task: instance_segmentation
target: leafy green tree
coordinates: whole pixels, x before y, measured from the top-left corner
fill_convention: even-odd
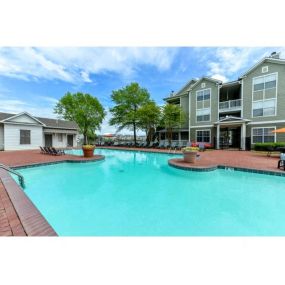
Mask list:
[[[61,115],[64,119],[76,122],[80,130],[84,137],[84,144],[88,144],[88,137],[92,136],[95,132],[95,130],[100,129],[100,126],[106,114],[103,107],[97,98],[89,94],[80,93],[80,92],[73,94],[69,92],[62,97],[56,105],[54,109],[54,113]]]
[[[133,130],[134,137],[134,141],[136,144],[136,133],[138,125],[138,110],[141,106],[145,104],[150,100],[150,96],[148,91],[144,88],[140,87],[138,83],[132,83],[121,89],[113,91],[111,96],[112,100],[116,105],[112,108],[110,110],[112,117],[110,121],[110,125],[117,125],[119,130],[126,128]]]
[[[179,105],[171,104],[167,104],[163,106],[162,111],[162,119],[161,124],[166,130],[167,138],[169,142],[170,144],[172,140],[173,129],[181,127],[181,126],[185,121],[186,116],[185,114]]]
[[[160,107],[156,105],[157,104],[153,101],[149,101],[143,105],[138,109],[138,124],[140,128],[146,132],[147,142],[153,141],[153,139],[156,128],[159,124],[161,120],[161,111]]]

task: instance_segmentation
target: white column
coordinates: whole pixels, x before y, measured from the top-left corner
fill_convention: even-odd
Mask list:
[[[217,128],[216,143],[216,149],[220,149],[220,124],[217,124]]]
[[[181,141],[181,132],[178,132],[178,140]]]
[[[241,126],[241,149],[244,150],[246,149],[246,142],[245,144],[246,136],[246,126],[244,122]]]

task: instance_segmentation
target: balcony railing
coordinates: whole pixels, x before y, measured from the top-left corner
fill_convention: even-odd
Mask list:
[[[232,100],[221,102],[219,104],[219,110],[221,111],[236,110],[240,110],[241,108],[242,103],[242,99],[238,99],[236,100]]]

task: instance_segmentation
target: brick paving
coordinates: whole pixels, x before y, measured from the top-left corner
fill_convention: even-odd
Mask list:
[[[200,157],[194,164],[190,163],[186,163],[181,159],[173,159],[171,162],[175,165],[184,167],[197,168],[201,169],[204,168],[211,168],[219,166],[217,165],[232,167],[243,168],[257,170],[276,172],[285,172],[277,168],[279,157],[275,156],[267,157],[266,154],[261,155],[260,153],[245,151],[240,151],[214,150],[210,151],[200,152]]]
[[[26,234],[18,216],[10,199],[1,181],[0,182],[0,236],[26,236]]]
[[[183,166],[188,166],[195,168],[208,168],[215,167],[218,165],[223,165],[231,167],[237,167],[262,170],[266,171],[285,172],[282,170],[277,169],[277,166],[279,158],[279,154],[274,154],[268,158],[267,153],[261,153],[248,151],[230,150],[207,150],[203,152],[199,152],[200,157],[195,164],[190,164],[186,163],[182,160],[177,159],[177,163],[179,163]],[[114,147],[99,147],[101,148],[118,149],[131,150],[148,151],[170,153],[181,153],[181,151],[174,152],[173,150],[153,149],[136,148]]]
[[[0,172],[0,236],[14,236],[37,235],[57,235],[55,233],[24,193],[23,191],[16,190],[11,189],[17,187],[14,181],[5,174],[3,175],[4,171]],[[267,157],[266,154],[261,154],[253,152],[243,151],[211,150],[200,153],[200,158],[195,164],[191,164],[191,167],[202,168],[216,167],[218,165],[223,165],[231,167],[237,167],[262,170],[266,171],[285,172],[277,169],[278,157]],[[66,160],[69,161],[96,160],[103,158],[100,156],[95,156],[95,158],[87,159],[77,156],[68,155],[56,156],[41,154],[39,150],[30,150],[26,151],[10,151],[0,152],[0,163],[13,167],[20,166],[57,162]],[[150,151],[155,152],[174,153],[174,151],[164,150],[159,149],[114,147],[99,147],[103,148],[129,150]],[[176,158],[175,164],[185,167],[186,163]],[[17,213],[20,211],[21,213],[20,218]],[[9,188],[7,191],[7,184]],[[175,153],[181,153],[180,151]]]

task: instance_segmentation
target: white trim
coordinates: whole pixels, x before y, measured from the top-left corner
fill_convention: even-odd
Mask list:
[[[23,115],[26,115],[36,121],[43,126],[45,126],[45,124],[41,122],[41,121],[34,117],[30,114],[27,112],[22,112],[18,114],[16,114],[1,121],[0,122],[4,123],[8,121],[10,124],[9,120],[16,118]],[[23,124],[25,124],[24,122]]]
[[[256,118],[272,117],[277,116],[277,104],[278,84],[278,76],[279,76],[278,72],[274,72],[272,73],[266,74],[258,76],[252,78],[252,94],[251,114],[251,118],[257,119]],[[266,77],[271,75],[276,75],[276,88],[275,98],[270,98],[265,99],[265,90],[267,90],[268,89],[263,89],[263,99],[261,100],[253,100],[254,88],[254,80],[257,78]],[[275,113],[274,115],[260,116],[253,116],[253,103],[256,102],[262,102],[270,100],[274,100],[275,99]],[[267,88],[270,89],[275,89],[273,88]],[[260,89],[259,91],[261,91]]]
[[[211,122],[211,107],[212,103],[211,105],[212,93],[212,88],[204,88],[206,89],[202,89],[196,90],[195,96],[196,104],[196,115],[195,113],[196,119],[196,123],[207,122]],[[199,109],[197,107],[198,103],[197,98],[197,93],[199,92],[203,92],[207,90],[210,90],[210,99],[209,97],[210,103],[209,109],[210,111],[209,116],[209,120],[205,121],[197,121],[197,110],[200,110],[207,109],[209,108],[204,108],[204,101],[205,101],[203,98],[203,108]],[[201,102],[200,100],[199,102]]]
[[[267,121],[251,122],[247,124],[250,125],[256,125],[269,124],[276,123],[274,124],[281,123],[285,123],[285,120],[275,120],[271,121]]]
[[[267,73],[269,70],[268,65],[266,66],[262,66],[262,67],[261,70],[262,68],[261,72],[263,73]]]
[[[211,129],[203,129],[201,130],[196,130],[195,142],[200,143],[210,143],[210,145],[212,141],[211,138]],[[209,137],[210,141],[208,142],[198,142],[197,137],[197,132],[199,131],[209,131]]]
[[[207,77],[203,77],[199,79],[192,85],[193,86],[189,89],[191,90],[203,80],[207,80],[214,83],[218,83],[218,84],[222,83],[222,81]]]
[[[200,128],[204,128],[207,127],[205,128],[214,127],[214,125],[213,125],[200,125],[196,126],[191,126],[190,129]]]
[[[251,128],[251,144],[256,144],[254,143],[253,142],[253,129],[263,129],[274,128],[272,129],[276,130],[276,126],[268,126],[264,127],[260,126],[262,127],[255,127]],[[276,133],[274,133],[274,144],[276,141]],[[263,131],[263,136],[262,136],[263,138],[263,142],[261,143],[264,143],[264,133]]]
[[[19,122],[14,122],[6,121],[8,122],[3,122],[3,124],[10,125],[16,125],[31,126],[35,126],[44,127],[41,123],[40,125],[35,123]]]
[[[189,100],[188,105],[189,109],[188,120],[189,125],[188,126],[189,135],[188,136],[188,140],[191,141],[191,137],[190,133],[191,127],[191,112],[192,114],[191,109],[191,91],[188,92]]]
[[[244,95],[244,83],[242,78],[241,80],[241,84],[240,82],[241,86],[241,98],[242,102],[241,107],[241,116],[243,119],[243,115],[244,103],[243,99]]]

